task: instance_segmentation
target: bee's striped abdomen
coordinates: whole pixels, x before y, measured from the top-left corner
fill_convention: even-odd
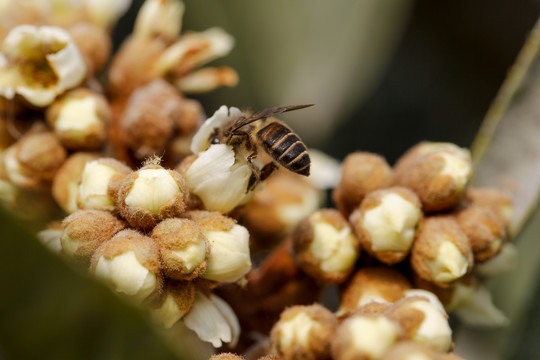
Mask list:
[[[306,147],[298,136],[286,126],[278,122],[272,122],[257,132],[257,136],[260,140],[265,150],[274,160],[287,169],[302,175],[308,176],[310,168],[310,159]]]

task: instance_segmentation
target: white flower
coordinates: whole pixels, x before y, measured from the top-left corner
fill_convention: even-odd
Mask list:
[[[238,108],[234,107],[226,108],[228,106],[222,105],[214,114],[203,123],[193,138],[191,145],[191,150],[194,154],[198,154],[203,151],[207,150],[210,146],[211,137],[216,128],[220,128],[232,119],[241,116],[242,112]]]
[[[86,74],[86,67],[81,54],[68,33],[61,28],[48,26],[37,27],[30,25],[22,25],[12,29],[5,39],[2,48],[4,60],[0,62],[0,95],[10,99],[17,93],[34,105],[42,107],[49,105],[57,96],[65,91],[78,85],[83,81]]]
[[[222,213],[228,213],[236,207],[246,203],[253,197],[254,191],[246,192],[252,172],[249,166],[246,158],[236,155],[232,147],[224,144],[216,144],[209,147],[206,151],[202,152],[189,168],[186,173],[186,180],[189,190],[201,199],[206,209],[212,211],[218,211]]]
[[[198,290],[195,295],[195,300],[192,309],[184,318],[184,322],[186,326],[196,332],[200,339],[204,341],[209,342],[216,348],[221,347],[223,343],[230,343],[231,348],[235,346],[240,334],[240,328],[238,320],[233,311],[227,303],[220,298],[213,294],[206,296]]]

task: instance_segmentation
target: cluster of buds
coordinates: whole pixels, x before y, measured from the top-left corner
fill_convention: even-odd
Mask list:
[[[151,159],[140,169],[132,171],[117,160],[110,158],[80,158],[86,162],[82,170],[77,169],[80,178],[75,202],[77,210],[63,220],[61,228],[56,230],[60,246],[60,254],[88,267],[91,273],[102,279],[116,292],[123,294],[137,304],[142,304],[149,308],[153,318],[168,329],[181,320],[202,339],[218,347],[225,343],[235,344],[239,335],[239,325],[231,308],[211,291],[220,283],[239,282],[251,268],[248,231],[232,218],[217,212],[190,208],[188,199],[190,195],[182,175],[173,170],[168,170],[159,165],[159,159]]]
[[[330,359],[341,360],[364,359],[392,359],[397,348],[403,349],[407,344],[410,348],[400,353],[402,359],[417,353],[424,354],[423,359],[459,359],[461,358],[448,352],[453,349],[452,332],[448,323],[448,317],[441,305],[435,297],[411,293],[393,303],[370,302],[338,318],[335,314],[318,304],[306,306],[294,306],[286,309],[272,329],[270,336],[271,342],[271,353],[277,354],[279,359]]]
[[[149,310],[152,318],[166,328],[182,323],[216,348],[226,344],[236,351],[248,350],[247,359],[460,359],[451,353],[453,345],[446,311],[452,311],[475,324],[503,324],[506,320],[478,279],[504,270],[515,253],[508,238],[511,209],[510,198],[498,190],[468,187],[473,170],[469,152],[452,144],[423,142],[408,150],[392,168],[382,156],[363,152],[351,153],[340,166],[311,152],[311,178],[280,168],[263,183],[258,181],[272,159],[243,138],[230,141],[238,128],[228,127],[247,114],[234,107],[221,106],[207,121],[200,102],[183,96],[235,85],[239,79],[233,68],[200,67],[232,50],[234,39],[220,28],[181,34],[184,5],[180,0],[146,0],[136,18],[134,30],[111,59],[110,30],[131,1],[112,2],[107,7],[103,1],[55,2],[55,6],[32,6],[20,1],[8,0],[0,6],[1,16],[11,16],[14,28],[0,27],[0,198],[10,209],[44,209],[52,198],[68,216],[40,234],[50,248],[92,272],[118,293]],[[316,303],[324,285],[340,285],[340,303],[335,313]],[[251,269],[253,249],[263,253],[277,245],[256,269]],[[336,209],[322,208],[324,190],[332,187]],[[97,80],[108,61],[106,85]],[[212,359],[238,359],[237,354],[223,353]]]
[[[36,4],[7,0],[0,8],[1,17],[10,19],[10,27],[0,28],[0,193],[8,207],[34,214],[25,207],[28,198],[45,197],[53,207],[44,207],[43,215],[55,213],[51,193],[64,212],[71,213],[77,209],[75,202],[75,183],[87,157],[112,157],[134,168],[151,156],[160,155],[170,168],[190,153],[189,145],[192,137],[205,118],[201,103],[187,97],[183,94],[207,92],[221,86],[234,86],[237,81],[236,72],[230,68],[210,68],[201,66],[230,52],[235,41],[223,29],[215,28],[199,33],[180,34],[184,4],[179,0],[147,0],[138,13],[133,34],[125,40],[118,52],[111,56],[111,32],[116,21],[131,4],[130,0],[109,3],[100,1],[62,2]],[[57,182],[65,184],[65,177],[75,180],[66,188],[58,188]],[[103,85],[98,79],[108,79]]]

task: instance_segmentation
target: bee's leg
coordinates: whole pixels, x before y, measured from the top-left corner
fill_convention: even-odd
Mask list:
[[[278,167],[274,162],[271,162],[267,164],[261,169],[260,176],[260,180],[263,181],[267,179]]]
[[[261,180],[261,169],[260,169],[253,163],[253,159],[257,158],[257,153],[255,152],[247,156],[247,161],[252,173],[248,183],[248,188],[247,186],[246,192],[248,192],[254,189],[258,184]],[[264,166],[263,169],[264,171]]]

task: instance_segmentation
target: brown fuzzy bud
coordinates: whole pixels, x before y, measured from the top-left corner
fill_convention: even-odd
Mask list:
[[[116,291],[125,294],[139,302],[152,299],[158,296],[162,289],[161,266],[157,244],[150,238],[136,231],[128,229],[119,232],[110,240],[102,244],[92,256],[90,270],[107,283]]]
[[[444,144],[439,146],[422,143],[423,145],[412,149],[403,155],[403,159],[398,160],[396,167],[396,183],[410,188],[416,192],[422,202],[424,211],[429,212],[446,210],[456,205],[461,199],[472,174],[472,162],[469,151],[450,144]]]
[[[100,245],[106,241],[110,240],[116,233],[126,228],[126,224],[108,212],[95,210],[80,210],[75,212],[63,220],[62,224],[64,231],[61,238],[62,252],[68,256],[78,261],[85,263],[89,262],[93,254]]]
[[[79,190],[79,185],[84,168],[87,162],[99,159],[99,154],[83,152],[78,152],[69,156],[60,168],[54,178],[52,185],[52,194],[58,205],[67,213],[73,213],[78,209],[77,205],[77,201]]]
[[[416,194],[407,188],[399,187],[393,187],[374,191],[368,194],[362,202],[359,208],[352,213],[350,219],[363,249],[382,262],[388,264],[394,264],[403,260],[408,254],[411,248],[418,223],[422,217],[421,204]]]
[[[195,299],[195,286],[193,282],[181,281],[166,281],[163,292],[158,299],[151,304],[151,314],[154,320],[166,328],[170,328],[185,315],[191,310]]]
[[[104,28],[88,23],[79,22],[67,29],[80,52],[87,67],[87,78],[91,78],[96,74],[101,71],[109,58],[112,46],[112,41],[111,37]]]
[[[394,175],[392,169],[383,157],[375,154],[363,152],[355,152],[347,156],[344,160],[342,166],[342,174],[340,182],[333,192],[333,198],[339,210],[344,216],[348,217],[353,210],[360,204],[363,199],[369,192],[391,186],[394,181]]]
[[[100,148],[103,144],[107,135],[107,131],[106,127],[111,118],[111,112],[107,101],[103,96],[84,88],[80,88],[71,91],[56,100],[47,110],[46,116],[48,124],[54,129],[55,133],[63,144],[68,148],[74,150],[92,150]]]
[[[416,274],[422,278],[443,287],[467,274],[472,267],[473,261],[473,257],[468,238],[453,216],[435,216],[425,218],[421,222],[416,237],[411,254],[411,261],[412,267]]]
[[[144,86],[139,88],[131,94],[123,116],[120,121],[120,127],[125,145],[133,151],[135,156],[139,159],[144,159],[150,156],[161,154],[165,148],[167,143],[173,134],[175,124],[182,115],[182,109],[183,101],[181,96],[175,88],[162,79],[157,79]]]
[[[399,323],[404,332],[403,333],[405,339],[425,345],[436,351],[446,352],[452,349],[452,331],[448,323],[448,317],[444,311],[425,297],[414,296],[405,298],[391,305],[384,313],[388,318]]]
[[[112,158],[101,158],[86,163],[82,172],[77,201],[77,206],[81,209],[92,209],[110,211],[116,210],[115,198],[119,190],[120,185],[123,180],[131,171],[131,169],[119,161]]]
[[[127,97],[138,87],[151,81],[155,78],[155,74],[149,71],[158,57],[166,50],[167,43],[159,39],[153,39],[137,37],[132,35],[125,39],[118,51],[113,56],[108,73],[108,81],[109,91],[112,97]]]
[[[54,177],[65,160],[67,155],[65,150],[60,143],[57,137],[51,132],[30,133],[25,136],[6,150],[4,158],[6,172],[10,181],[21,188],[34,189],[38,189],[47,185]]]
[[[406,277],[397,269],[390,267],[381,266],[379,267],[366,267],[359,269],[343,288],[341,294],[341,304],[337,313],[342,314],[356,309],[363,305],[373,302],[385,303],[394,302],[402,298],[407,290],[412,287]]]
[[[274,326],[271,331],[271,338],[273,347],[285,360],[294,359],[327,359],[330,355],[330,343],[335,330],[338,324],[336,317],[329,310],[318,304],[314,304],[309,306],[293,306],[283,311],[278,322]]]
[[[490,208],[478,205],[471,205],[459,211],[456,217],[459,224],[469,239],[475,262],[482,262],[487,260],[498,254],[507,238],[505,227],[505,223],[501,222],[495,211]]]
[[[465,199],[475,205],[484,206],[490,208],[497,216],[500,222],[502,222],[507,230],[512,222],[513,214],[513,205],[511,197],[501,190],[494,188],[468,188]]]
[[[354,235],[350,226],[345,218],[335,209],[321,209],[300,222],[292,235],[294,251],[300,267],[307,273],[319,281],[325,283],[342,283],[353,269],[355,262],[359,255],[359,248],[358,241]]]
[[[163,264],[164,273],[172,279],[181,280],[191,280],[200,276],[206,271],[206,260],[208,257],[210,249],[208,241],[197,224],[193,221],[188,219],[173,218],[171,219],[165,219],[155,226],[152,232],[152,238],[158,243]]]
[[[200,102],[194,99],[182,98],[182,105],[180,108],[180,115],[176,119],[175,126],[178,131],[182,134],[191,134],[199,128],[202,124],[206,118],[204,110]]]
[[[305,177],[285,171],[278,171],[266,180],[263,189],[256,192],[255,196],[243,209],[240,220],[250,231],[256,241],[256,246],[267,247],[291,234],[298,222],[316,211],[320,206],[322,199],[322,194]]]
[[[379,359],[398,341],[401,336],[401,329],[399,325],[382,314],[377,315],[371,314],[356,314],[346,319],[339,325],[333,337],[331,346],[332,350],[332,358],[336,360],[366,360]]]
[[[167,170],[159,165],[149,164],[138,170],[133,172],[124,179],[117,195],[117,205],[122,216],[129,222],[131,226],[141,229],[149,229],[155,226],[159,220],[179,216],[184,212],[187,191],[184,180],[180,174],[172,170]]]
[[[200,211],[190,211],[184,215],[194,221],[199,226],[206,237],[210,246],[210,252],[207,259],[207,265],[206,272],[201,276],[205,279],[222,282],[234,282],[240,280],[251,268],[251,262],[249,246],[249,234],[246,228],[240,225],[236,224],[234,220],[216,212]]]

